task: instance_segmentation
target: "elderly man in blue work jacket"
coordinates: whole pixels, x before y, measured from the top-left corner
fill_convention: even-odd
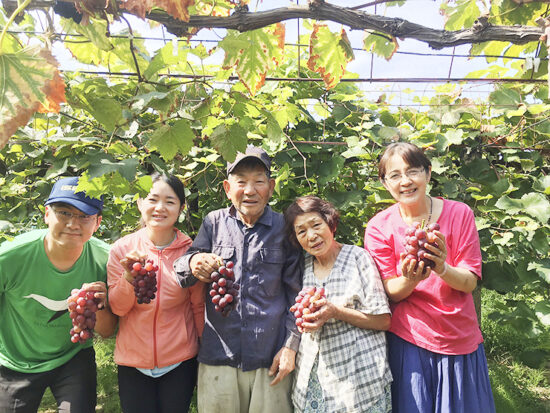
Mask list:
[[[239,153],[234,162],[227,165],[228,178],[222,183],[232,206],[211,212],[205,217],[192,247],[174,265],[180,284],[185,288],[197,282],[212,283],[210,276],[223,262],[233,261],[235,281],[240,284],[240,293],[235,308],[225,317],[215,309],[210,296],[206,296],[206,320],[199,353],[198,408],[200,413],[239,413],[244,412],[281,413],[292,412],[290,394],[296,353],[300,338],[293,317],[288,311],[301,287],[302,275],[299,252],[291,247],[284,233],[284,218],[267,205],[273,193],[275,182],[270,176],[270,159],[266,152],[250,145],[244,153]]]

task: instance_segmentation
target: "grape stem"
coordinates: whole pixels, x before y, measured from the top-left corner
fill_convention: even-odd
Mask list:
[[[19,13],[20,13],[30,4],[31,0],[25,0],[12,14],[6,24],[0,35],[0,55],[5,54],[1,51],[3,50],[2,45],[8,29],[9,27],[13,22]]]

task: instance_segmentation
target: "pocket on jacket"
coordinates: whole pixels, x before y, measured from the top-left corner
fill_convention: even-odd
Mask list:
[[[221,257],[225,262],[229,261],[233,261],[234,263],[235,247],[215,246],[212,251],[215,254]]]
[[[266,296],[276,296],[280,294],[281,288],[282,273],[285,260],[283,249],[260,248],[260,256],[257,263],[259,271],[258,283]]]

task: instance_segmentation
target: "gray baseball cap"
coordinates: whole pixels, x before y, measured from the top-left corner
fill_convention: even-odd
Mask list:
[[[239,163],[245,159],[252,158],[259,160],[269,173],[270,172],[271,160],[268,154],[262,148],[256,147],[252,145],[248,145],[246,149],[245,153],[239,152],[237,155],[235,160],[231,163],[227,162],[227,175],[231,174],[232,172]]]

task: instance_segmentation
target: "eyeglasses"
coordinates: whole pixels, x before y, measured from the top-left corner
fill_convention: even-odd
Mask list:
[[[96,219],[96,215],[76,214],[68,211],[60,210],[52,208],[52,209],[60,221],[64,223],[68,222],[73,218],[77,219],[79,223],[84,224],[88,224],[92,222]]]
[[[425,173],[425,169],[421,168],[412,168],[405,171],[405,175],[410,179],[415,179],[419,177],[423,174]],[[385,180],[392,184],[395,184],[401,181],[403,177],[403,175],[399,173],[392,173],[388,176],[384,177],[384,181]]]

